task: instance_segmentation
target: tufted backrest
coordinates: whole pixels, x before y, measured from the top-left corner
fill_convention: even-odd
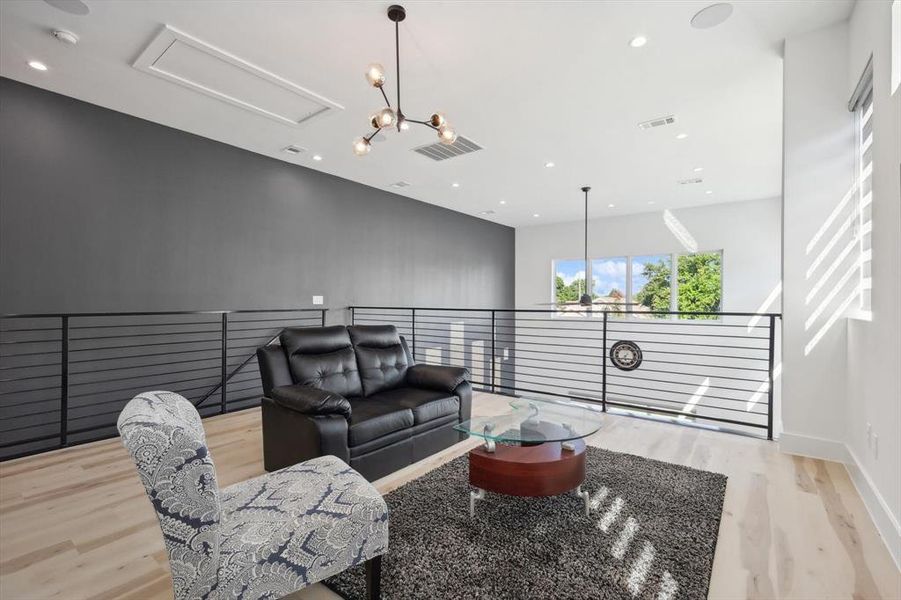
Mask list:
[[[381,391],[395,388],[402,384],[405,378],[407,369],[411,366],[407,353],[394,325],[375,326],[359,326],[347,327],[355,352],[364,394],[368,396]]]
[[[363,395],[357,361],[346,326],[339,326],[304,328],[289,328],[284,330],[280,336],[280,342],[287,356],[294,383],[306,385],[339,394],[346,397],[358,397]]]
[[[145,489],[159,520],[168,554],[176,600],[211,597],[215,593],[219,555],[220,500],[214,465],[208,450],[199,414],[193,405],[178,394],[162,391],[144,393],[133,398],[121,412],[117,425],[124,445],[132,456]]]

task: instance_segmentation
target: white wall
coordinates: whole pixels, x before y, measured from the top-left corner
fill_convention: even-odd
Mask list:
[[[815,306],[831,293],[832,282],[808,304],[807,298],[817,280],[818,273],[809,278],[807,274],[816,256],[816,250],[808,253],[808,246],[852,185],[854,174],[853,118],[847,109],[847,25],[843,23],[786,40],[784,51],[784,147],[783,192],[784,196],[783,391],[783,446],[793,451],[813,453],[802,444],[819,444],[819,439],[836,440],[842,439],[845,418],[846,358],[847,338],[843,319],[834,323],[807,354],[805,350],[846,296],[846,290],[840,290],[819,317],[809,327],[805,325]],[[834,257],[820,267],[827,270]]]
[[[723,250],[723,311],[755,312],[780,281],[780,239],[781,219],[779,198],[756,201],[719,204],[673,211],[675,216],[695,239],[699,250]],[[551,286],[552,260],[562,258],[578,258],[583,256],[583,225],[580,221],[516,228],[516,304],[518,308],[532,308],[552,301]],[[685,248],[665,223],[662,211],[596,219],[589,221],[589,256],[595,258],[600,257],[685,252]],[[576,192],[572,201],[578,202],[580,195]],[[778,299],[774,309],[778,310]]]
[[[891,1],[858,1],[848,22],[788,39],[785,43],[784,82],[784,371],[783,380],[785,432],[780,443],[785,451],[844,460],[897,564],[901,564],[901,328],[901,190],[899,186],[899,164],[901,160],[901,91],[890,97]],[[811,240],[855,182],[855,123],[846,105],[872,52],[874,68],[874,97],[872,321],[853,318],[856,300],[840,313],[843,299],[854,298],[858,280],[855,276],[840,286],[840,274],[854,268],[851,255],[842,262],[833,250],[818,271],[833,263],[838,265],[823,290],[839,290],[827,311],[810,326],[804,327],[823,292],[811,302],[805,301],[817,276],[805,276],[824,241],[836,234],[836,223],[844,218],[846,208],[809,252]],[[828,324],[831,313],[839,316],[818,343],[805,354],[814,334]],[[870,423],[879,443],[866,434]],[[846,243],[845,235],[835,247]]]
[[[882,514],[891,515],[880,527],[891,544],[896,561],[901,562],[901,464],[901,188],[899,172],[901,161],[901,90],[890,96],[891,45],[890,2],[860,2],[856,4],[849,23],[849,68],[844,95],[849,98],[869,57],[873,55],[874,79],[873,223],[872,300],[872,321],[851,320],[848,324],[848,385],[846,397],[846,441],[852,455],[852,473],[865,496],[870,485],[875,491],[871,511],[879,524]],[[878,456],[875,440],[868,440],[867,423],[878,437]]]

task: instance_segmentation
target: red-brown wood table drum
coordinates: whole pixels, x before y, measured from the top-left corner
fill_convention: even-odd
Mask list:
[[[583,440],[577,439],[570,442],[574,447],[573,451],[563,449],[561,442],[549,442],[531,446],[515,446],[498,444],[491,453],[483,445],[469,452],[469,479],[472,486],[489,491],[508,495],[533,497],[559,495],[577,488],[585,479],[585,444]]]

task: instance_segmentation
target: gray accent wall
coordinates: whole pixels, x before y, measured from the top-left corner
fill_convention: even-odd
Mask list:
[[[484,307],[514,306],[514,229],[263,156],[0,77],[0,313],[246,309],[311,306],[311,295],[320,293],[333,310],[352,304]]]

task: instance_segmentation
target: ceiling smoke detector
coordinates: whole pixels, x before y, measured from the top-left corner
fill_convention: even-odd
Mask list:
[[[643,130],[660,127],[673,124],[677,121],[674,115],[668,115],[670,116],[665,116],[638,123],[638,127]]]

